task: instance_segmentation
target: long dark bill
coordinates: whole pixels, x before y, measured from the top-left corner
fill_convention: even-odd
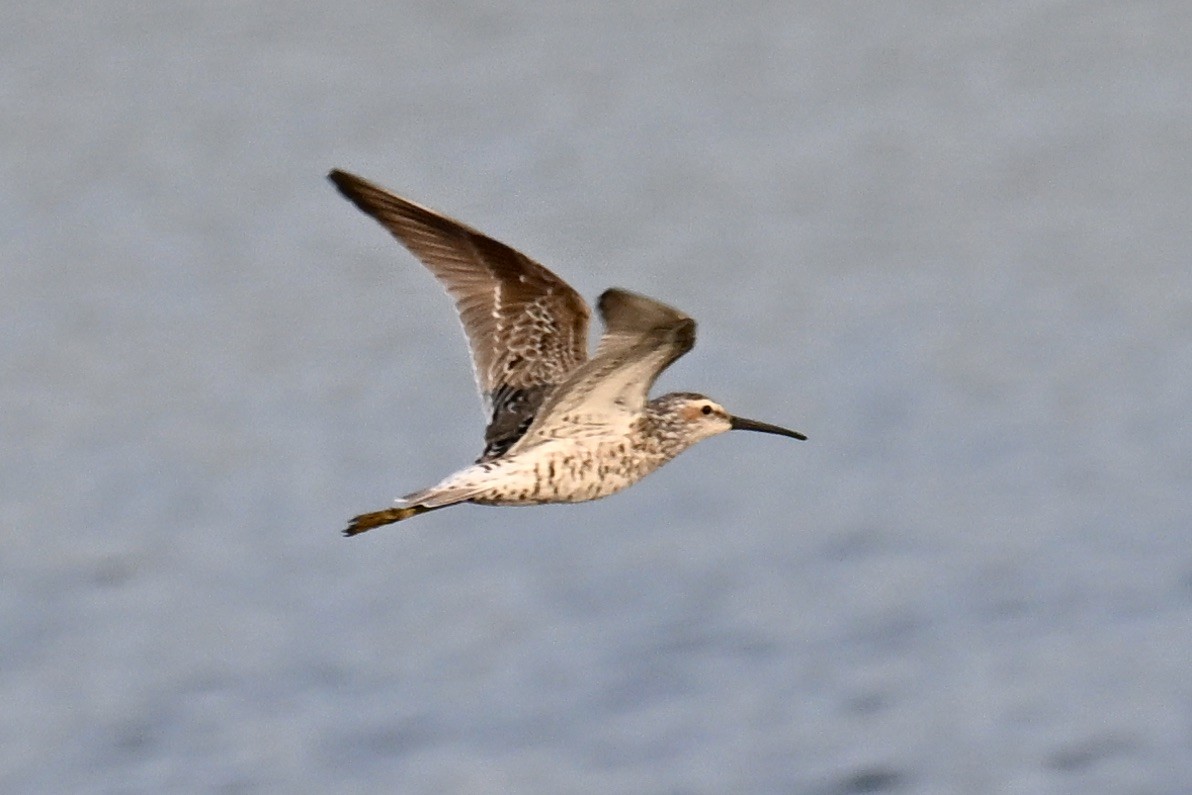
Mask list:
[[[730,421],[732,430],[746,430],[780,435],[801,440],[805,440],[808,438],[803,434],[795,431],[771,424],[739,417],[732,417]]]

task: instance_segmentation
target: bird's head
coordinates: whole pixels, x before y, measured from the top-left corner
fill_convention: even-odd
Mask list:
[[[746,430],[781,435],[801,440],[808,438],[801,433],[775,425],[732,415],[722,406],[704,395],[693,393],[670,393],[651,401],[651,408],[672,427],[682,435],[689,444],[732,430]]]

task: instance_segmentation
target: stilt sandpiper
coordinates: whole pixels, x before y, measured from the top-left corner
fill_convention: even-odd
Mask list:
[[[578,293],[546,268],[517,251],[461,223],[394,194],[349,173],[334,169],[328,176],[344,196],[375,219],[431,271],[454,299],[470,346],[476,380],[489,418],[483,452],[476,462],[448,476],[438,484],[406,495],[395,507],[357,516],[343,533],[349,536],[457,503],[510,506],[589,501],[608,496],[636,482],[699,441],[730,430],[752,430],[805,440],[804,434],[778,426],[734,416],[701,394],[680,392],[649,399],[648,392],[661,372],[694,346],[696,321],[667,305],[622,289],[608,289],[596,303],[606,329],[592,358],[587,357],[588,307]]]

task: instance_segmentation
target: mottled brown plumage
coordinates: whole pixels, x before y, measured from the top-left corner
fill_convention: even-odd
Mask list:
[[[397,507],[357,516],[344,532],[347,536],[460,502],[494,505],[523,505],[598,499],[633,484],[699,440],[733,429],[760,431],[804,439],[797,431],[731,416],[724,408],[697,393],[674,393],[650,400],[647,393],[660,373],[694,346],[696,323],[683,313],[644,296],[618,289],[604,291],[597,306],[606,330],[591,360],[587,356],[588,307],[573,289],[541,265],[472,228],[391,193],[354,175],[335,170],[328,177],[346,197],[384,226],[439,279],[455,301],[471,349],[476,380],[490,417],[481,458],[432,487],[406,495]]]
[[[328,176],[342,194],[363,211],[372,216],[428,268],[455,301],[473,359],[474,374],[489,420],[485,435],[486,448],[480,460],[495,458],[506,450],[526,428],[547,392],[586,359],[589,310],[581,296],[550,271],[517,251],[468,226],[391,193],[356,176],[335,169]]]

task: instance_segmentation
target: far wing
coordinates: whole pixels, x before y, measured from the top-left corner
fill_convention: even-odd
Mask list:
[[[606,330],[593,357],[574,371],[548,398],[524,435],[510,451],[515,452],[548,439],[579,435],[627,433],[644,408],[652,385],[662,371],[694,346],[696,325],[694,320],[672,308],[644,296],[618,289],[610,289],[600,296],[598,305]]]

